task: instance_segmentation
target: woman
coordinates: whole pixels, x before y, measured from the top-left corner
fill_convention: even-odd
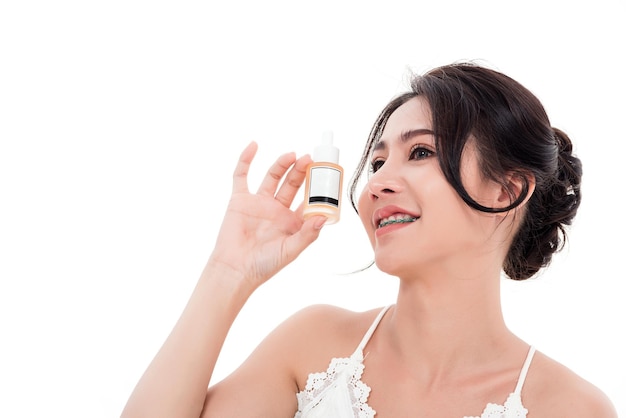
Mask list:
[[[294,259],[317,238],[326,219],[317,216],[304,222],[300,212],[289,209],[304,179],[309,156],[282,155],[269,170],[256,195],[248,191],[247,174],[258,145],[251,143],[242,153],[234,173],[232,196],[214,250],[180,319],[139,382],[122,415],[128,417],[485,417],[617,417],[613,405],[600,390],[516,336],[505,325],[500,303],[500,280],[502,270],[513,280],[525,280],[548,264],[565,239],[564,227],[570,224],[580,203],[581,162],[572,153],[571,141],[563,132],[552,128],[541,104],[529,91],[504,74],[472,64],[453,64],[413,78],[411,91],[396,98],[382,111],[371,132],[349,193],[370,239],[377,267],[401,280],[396,305],[364,312],[352,312],[329,306],[314,306],[301,310],[274,330],[239,368],[221,382],[212,385],[211,374],[230,326],[251,293]],[[357,181],[366,170],[370,175],[356,203]]]

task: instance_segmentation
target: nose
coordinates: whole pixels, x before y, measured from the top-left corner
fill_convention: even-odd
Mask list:
[[[368,181],[367,188],[368,195],[371,200],[378,200],[376,199],[387,197],[402,191],[403,187],[398,170],[386,163],[386,164],[373,174]]]

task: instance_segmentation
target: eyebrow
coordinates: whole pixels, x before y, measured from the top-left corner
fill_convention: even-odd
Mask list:
[[[426,135],[434,135],[433,131],[429,129],[412,129],[407,131],[404,131],[400,134],[399,139],[402,143],[405,143],[417,136]],[[372,151],[384,150],[387,146],[385,140],[380,140],[373,147]]]

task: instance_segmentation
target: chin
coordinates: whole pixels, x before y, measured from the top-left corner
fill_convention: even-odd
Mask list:
[[[387,274],[398,277],[402,275],[402,272],[406,272],[408,267],[406,264],[406,258],[401,256],[376,255],[375,260],[376,267],[381,271]]]

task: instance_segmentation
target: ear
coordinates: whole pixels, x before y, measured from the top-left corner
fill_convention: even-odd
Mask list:
[[[502,208],[509,206],[519,199],[524,194],[522,202],[516,208],[520,208],[524,206],[530,198],[535,190],[536,180],[533,173],[526,171],[516,171],[507,174],[500,185],[500,190],[497,196],[495,207]]]

